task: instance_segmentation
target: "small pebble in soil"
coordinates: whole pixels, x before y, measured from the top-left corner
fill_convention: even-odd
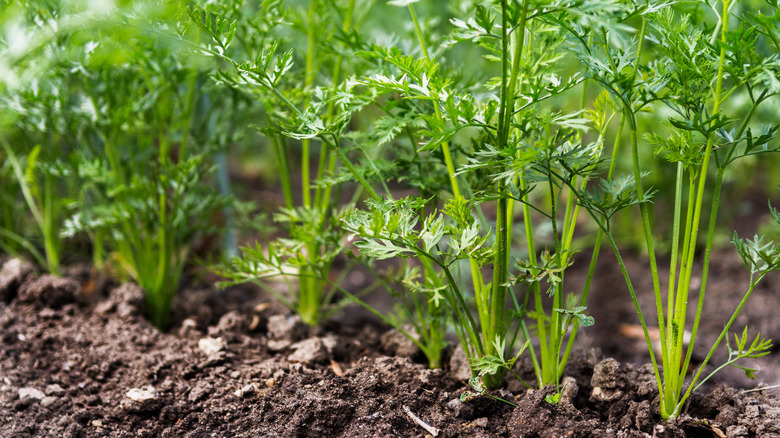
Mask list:
[[[61,396],[65,394],[65,390],[58,384],[51,384],[46,387],[45,392],[47,395],[54,396]]]
[[[248,324],[244,315],[237,311],[231,311],[221,316],[216,326],[210,326],[208,329],[208,335],[211,337],[222,337],[226,338],[230,341],[238,339],[238,335],[244,333]]]
[[[327,357],[327,349],[321,338],[313,337],[291,345],[290,348],[295,351],[287,357],[288,361],[295,363],[309,364],[324,361]]]
[[[455,417],[460,418],[467,418],[473,414],[473,407],[467,404],[465,404],[458,398],[454,398],[447,403],[446,407],[452,411]]]
[[[472,377],[471,368],[467,357],[461,345],[456,346],[450,359],[451,376],[457,380],[466,381]]]
[[[245,398],[250,396],[256,393],[258,389],[254,383],[245,386],[239,389],[234,392],[234,395],[239,398]]]
[[[273,351],[279,351],[288,347],[294,342],[302,338],[308,329],[297,315],[272,315],[268,321],[268,334],[270,339],[267,344],[268,348]]]
[[[157,392],[155,388],[151,386],[145,386],[141,388],[134,388],[129,390],[126,395],[127,398],[135,402],[142,403],[147,401],[157,399]]]
[[[208,337],[206,338],[201,338],[198,343],[198,347],[202,352],[208,356],[214,355],[224,350],[226,346],[222,338],[214,338]]]
[[[23,401],[27,399],[38,401],[42,400],[45,396],[44,392],[34,388],[26,387],[24,388],[19,388],[18,393],[19,399]]]
[[[180,337],[187,337],[191,333],[197,331],[197,322],[192,318],[188,318],[183,320],[179,329],[178,333]]]
[[[419,347],[402,333],[394,329],[388,331],[381,336],[380,340],[382,344],[382,347],[388,355],[394,355],[400,357],[407,357],[411,358],[420,353]],[[403,327],[406,332],[413,336],[417,336],[413,326],[408,325]]]
[[[41,406],[48,408],[54,406],[60,399],[57,397],[49,396],[45,396],[40,402]]]
[[[28,262],[18,258],[12,258],[3,264],[2,269],[0,269],[0,302],[6,302],[14,298],[20,285],[21,285],[25,277],[34,271],[34,266]]]
[[[591,379],[591,384],[593,388],[591,396],[594,400],[601,401],[612,401],[621,397],[624,393],[618,388],[621,384],[619,373],[620,364],[615,359],[607,358],[597,364],[594,368],[593,375]]]
[[[148,414],[159,411],[163,404],[163,400],[160,396],[160,394],[156,388],[150,385],[142,387],[130,389],[126,394],[125,398],[122,400],[117,408],[118,410],[114,415],[121,415]]]
[[[198,381],[195,385],[191,390],[187,396],[188,400],[194,403],[199,402],[206,399],[212,390],[211,386],[207,382]]]
[[[567,376],[562,379],[561,384],[561,400],[572,402],[576,397],[578,393],[579,389],[578,385],[576,381],[573,377]]]

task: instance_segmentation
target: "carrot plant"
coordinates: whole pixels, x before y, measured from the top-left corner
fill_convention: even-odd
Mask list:
[[[363,194],[380,203],[377,187],[389,194],[386,182],[392,178],[403,179],[403,164],[382,158],[382,148],[395,134],[394,119],[380,119],[370,130],[351,130],[350,123],[361,123],[359,113],[375,96],[352,76],[361,65],[347,66],[347,54],[367,46],[357,29],[361,21],[368,18],[366,6],[350,0],[340,5],[311,1],[306,17],[296,17],[291,13],[279,14],[279,2],[269,1],[262,4],[268,10],[245,22],[213,4],[193,11],[193,15],[212,41],[201,48],[226,63],[228,68],[214,76],[218,82],[228,84],[262,102],[267,111],[261,130],[272,144],[280,173],[285,206],[274,218],[285,229],[287,236],[264,245],[258,242],[242,248],[242,256],[231,259],[229,267],[221,272],[232,283],[250,281],[265,287],[263,280],[270,277],[298,278],[297,293],[293,284],[287,282],[291,297],[266,288],[310,324],[318,323],[335,309],[334,297],[339,294],[349,297],[397,329],[420,347],[433,367],[440,367],[446,326],[442,315],[408,290],[426,287],[416,281],[407,282],[402,290],[395,288],[367,262],[365,266],[376,274],[376,282],[367,289],[382,285],[402,302],[409,305],[394,315],[382,314],[360,299],[362,292],[353,293],[341,286],[344,277],[358,260],[354,257],[347,258],[347,265],[337,277],[330,273],[336,257],[345,253],[348,239],[341,220]],[[280,25],[290,20],[294,28],[304,31],[305,43],[298,46],[305,55],[301,61],[293,50],[277,54],[282,43],[294,46],[295,37],[283,33]],[[301,146],[302,193],[296,197],[293,190],[291,155],[296,140]],[[337,207],[343,185],[351,181],[359,183],[350,201],[343,207]],[[245,52],[247,46],[262,49],[254,63],[235,61],[251,54]],[[319,145],[316,173],[309,170],[310,154]],[[341,24],[332,29],[324,23],[335,16],[343,18]],[[404,278],[410,278],[417,268],[406,266]],[[415,162],[415,170],[430,169],[427,165]],[[249,35],[254,37],[255,45],[244,42]],[[321,86],[312,81],[317,78],[324,82]],[[418,187],[421,192],[429,193],[428,188]],[[405,330],[410,322],[415,330]],[[316,29],[318,38],[311,38]],[[304,66],[302,72],[295,64]]]
[[[378,259],[396,257],[416,259],[428,278],[435,275],[426,290],[428,302],[445,307],[474,372],[489,389],[501,385],[504,374],[528,346],[539,387],[559,382],[573,344],[573,328],[594,323],[586,313],[587,290],[567,299],[563,279],[575,253],[574,230],[580,213],[570,188],[582,188],[600,168],[604,131],[612,115],[603,104],[586,111],[587,90],[580,74],[564,68],[571,28],[586,32],[606,32],[614,23],[596,16],[621,9],[607,1],[585,7],[569,2],[463,2],[460,9],[473,11],[471,16],[453,19],[449,45],[470,44],[482,49],[487,59],[497,61],[496,78],[484,77],[472,84],[435,60],[434,53],[444,58],[446,47],[429,48],[411,1],[399,1],[390,3],[408,8],[418,41],[418,54],[407,54],[398,49],[375,46],[359,55],[376,60],[385,69],[361,81],[385,98],[376,101],[394,123],[399,137],[409,137],[421,158],[431,153],[446,171],[449,196],[442,192],[433,193],[443,205],[441,212],[414,198],[369,203],[367,211],[359,211],[344,220],[348,229],[363,239],[355,243],[367,256]],[[516,212],[522,213],[523,257],[511,257]],[[544,224],[550,229],[551,243],[545,248],[537,231]],[[488,207],[496,209],[492,228],[488,223]],[[568,100],[580,102],[580,106],[564,104]],[[597,135],[584,135],[595,126]],[[483,277],[491,269],[493,278]]]
[[[616,255],[644,330],[659,390],[661,415],[664,419],[678,417],[691,393],[710,377],[702,374],[720,343],[727,336],[739,312],[758,283],[771,271],[780,267],[780,252],[776,246],[760,237],[745,241],[734,235],[732,242],[751,273],[749,285],[742,299],[698,369],[693,370],[691,360],[703,311],[710,259],[724,178],[730,165],[740,159],[780,148],[773,142],[778,125],[755,126],[754,115],[769,98],[778,94],[777,22],[758,12],[734,15],[734,1],[704,3],[715,18],[714,23],[678,13],[668,5],[652,6],[636,17],[640,28],[632,46],[621,48],[610,44],[610,33],[598,34],[595,46],[581,46],[580,57],[588,67],[588,76],[610,93],[628,129],[633,171],[627,176],[603,180],[595,189],[579,191],[579,202],[595,219]],[[660,363],[650,345],[648,326],[614,237],[610,220],[617,211],[631,205],[638,205],[648,254],[662,347]],[[671,237],[671,256],[665,298],[657,260],[658,242],[650,217],[652,191],[643,186],[644,164],[638,157],[642,136],[675,170],[673,225]],[[746,330],[736,338],[735,349],[729,344],[728,365],[748,357],[761,357],[769,352],[772,342],[758,336],[750,343]],[[642,126],[640,113],[660,104],[671,110],[665,133],[654,126]],[[704,251],[696,308],[691,324],[688,305],[696,286],[692,283],[697,252],[702,246]],[[699,232],[702,215],[710,218],[702,245]],[[648,62],[641,54],[645,46],[657,56]],[[690,339],[686,348],[683,336],[690,329]],[[694,376],[685,383],[690,371]],[[777,4],[772,6],[775,18]],[[750,377],[753,370],[744,369]]]
[[[244,21],[221,6],[209,5],[194,9],[192,15],[212,41],[205,45],[204,50],[221,60],[229,67],[215,76],[218,82],[228,84],[260,101],[266,110],[265,120],[259,127],[273,147],[284,196],[284,208],[273,218],[286,230],[287,238],[279,239],[264,247],[258,243],[244,247],[241,256],[234,258],[222,273],[233,283],[251,281],[264,286],[260,280],[270,277],[297,278],[297,293],[287,296],[266,288],[297,313],[306,324],[315,325],[327,314],[348,268],[344,270],[340,278],[331,278],[331,268],[336,257],[343,252],[345,240],[339,221],[345,210],[337,208],[343,177],[336,166],[340,160],[369,195],[377,195],[364,176],[365,166],[352,164],[340,146],[351,115],[364,105],[363,100],[351,97],[349,90],[338,87],[351,69],[341,51],[350,45],[349,38],[361,15],[357,3],[351,0],[342,5],[315,0],[309,1],[305,15],[296,14],[294,9],[282,8],[281,1],[261,2],[261,13]],[[297,53],[291,50],[277,56],[277,51],[288,37],[294,43],[302,34],[287,35],[276,27],[286,24],[303,34],[303,59],[296,59]],[[301,188],[297,197],[293,190],[293,173],[295,168],[291,163],[293,140],[300,145]],[[314,150],[319,151],[315,166],[311,163]],[[242,58],[252,58],[255,62],[242,62]],[[296,288],[288,282],[289,290]]]
[[[201,89],[208,79],[206,70],[200,70],[187,47],[178,45],[177,40],[197,38],[197,29],[187,22],[186,10],[174,6],[156,21],[132,24],[151,32],[145,35],[132,29],[127,42],[105,42],[126,51],[133,62],[117,67],[109,66],[87,71],[83,78],[85,89],[96,108],[105,110],[108,116],[91,128],[95,140],[84,153],[80,174],[85,182],[82,192],[82,208],[68,223],[70,232],[85,230],[91,233],[98,248],[106,246],[115,265],[137,282],[146,293],[147,314],[160,329],[167,325],[171,305],[194,239],[208,231],[216,213],[228,200],[205,182],[214,167],[214,156],[226,136],[230,120],[219,114],[234,104],[227,94],[219,97],[211,90]]]
[[[0,69],[3,78],[0,82],[0,105],[3,115],[0,125],[0,154],[3,158],[4,180],[1,204],[4,208],[2,224],[0,228],[0,249],[11,253],[20,251],[29,255],[49,272],[59,275],[63,245],[60,231],[67,212],[68,197],[72,194],[73,177],[67,158],[74,148],[65,138],[74,132],[92,115],[91,110],[78,99],[72,99],[66,90],[72,85],[66,73],[71,67],[68,61],[72,55],[72,46],[67,36],[59,36],[60,26],[67,28],[75,21],[76,11],[62,11],[61,17],[46,8],[38,9],[21,5],[8,5],[0,15],[3,33],[0,39],[0,55],[4,59]],[[19,209],[28,211],[33,218],[31,230],[17,213]],[[52,73],[47,76],[41,74],[48,69]]]
[[[3,88],[4,102],[19,115],[6,124],[10,130],[0,140],[23,197],[43,237],[44,256],[38,256],[52,272],[57,272],[63,239],[85,231],[92,242],[93,260],[98,267],[109,261],[118,273],[135,280],[147,293],[146,313],[159,328],[164,328],[190,246],[199,233],[207,230],[217,209],[228,201],[205,183],[216,148],[233,138],[227,131],[222,105],[233,106],[228,94],[221,98],[209,90],[201,90],[207,79],[204,66],[181,41],[198,38],[197,29],[187,21],[186,9],[177,2],[138,2],[132,11],[113,6],[95,9],[87,5],[30,2],[18,6],[17,28],[24,17],[36,24],[20,34],[8,51],[13,74]]]

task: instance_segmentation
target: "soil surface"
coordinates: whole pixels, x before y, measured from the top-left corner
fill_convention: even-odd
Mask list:
[[[780,437],[780,400],[773,390],[744,391],[758,384],[730,372],[715,377],[714,383],[693,398],[678,421],[662,422],[657,409],[657,393],[645,343],[630,331],[637,319],[622,280],[605,255],[596,277],[590,306],[597,325],[581,331],[580,347],[567,370],[566,389],[560,404],[552,405],[544,400],[551,390],[528,390],[513,379],[493,395],[515,403],[517,407],[483,396],[463,403],[459,396],[467,389],[456,351],[445,370],[427,370],[414,346],[358,311],[345,311],[321,328],[310,329],[259,292],[244,287],[222,291],[191,286],[176,298],[173,329],[163,334],[142,317],[143,293],[133,284],[119,285],[94,277],[87,267],[75,267],[62,278],[39,274],[29,265],[14,258],[3,263],[0,281],[0,437],[417,437],[440,436],[497,437]],[[724,253],[715,258],[700,337],[703,348],[715,339],[745,287],[744,270],[737,259]],[[780,339],[780,281],[772,277],[756,292],[734,327],[739,329],[750,320],[750,332]],[[756,362],[758,380],[770,385],[780,383],[780,366],[776,352]],[[637,285],[645,309],[652,309],[647,278]],[[570,279],[582,278],[586,262],[576,264]],[[629,258],[632,271],[642,269],[642,257]],[[530,369],[527,361],[518,364],[518,373],[527,375]]]

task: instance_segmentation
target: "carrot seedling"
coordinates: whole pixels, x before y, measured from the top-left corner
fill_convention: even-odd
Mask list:
[[[709,27],[687,15],[680,15],[668,4],[651,5],[632,14],[640,21],[639,33],[632,46],[621,48],[612,45],[609,34],[600,34],[595,47],[582,47],[580,57],[588,68],[588,75],[610,93],[628,128],[633,171],[631,175],[603,180],[597,188],[579,191],[580,203],[595,219],[616,255],[644,330],[659,390],[661,415],[664,419],[678,417],[691,393],[713,374],[702,378],[702,374],[747,299],[767,273],[780,267],[777,247],[759,237],[744,241],[735,235],[732,242],[750,271],[750,282],[741,302],[697,370],[693,372],[691,360],[701,320],[721,192],[727,168],[738,159],[780,149],[777,145],[772,145],[778,126],[761,127],[758,134],[752,125],[756,112],[768,98],[780,93],[776,84],[777,56],[766,48],[777,44],[760,13],[737,16],[732,10],[735,2],[726,0],[719,5],[709,4],[717,21]],[[610,221],[617,211],[638,204],[648,254],[662,347],[660,363],[651,347],[647,322],[638,303],[637,295],[618,248]],[[657,259],[660,243],[651,220],[653,191],[644,187],[643,178],[646,174],[639,152],[641,129],[646,131],[644,139],[675,168],[674,207],[672,217],[670,270],[664,297]],[[735,338],[737,349],[729,348],[728,365],[746,357],[759,357],[767,353],[771,343],[759,336],[751,343],[743,330],[743,336]],[[663,134],[654,126],[643,126],[640,113],[664,104],[672,112],[666,119],[669,134]],[[703,246],[704,254],[696,309],[690,325],[688,306],[691,294],[697,288],[693,283],[696,254]],[[702,216],[709,216],[708,232],[702,241],[699,234]],[[647,62],[642,56],[645,45],[657,55]],[[737,98],[749,102],[748,111],[738,111]],[[691,335],[687,347],[683,339],[688,329]],[[691,371],[694,376],[686,382],[686,377]]]

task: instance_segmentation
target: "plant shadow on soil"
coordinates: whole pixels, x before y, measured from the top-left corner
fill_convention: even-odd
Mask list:
[[[186,289],[176,298],[173,329],[161,333],[142,317],[143,293],[132,284],[119,285],[92,279],[89,267],[73,267],[62,279],[36,273],[33,267],[14,258],[4,262],[0,277],[0,437],[298,437],[423,437],[427,436],[512,437],[780,437],[780,400],[774,391],[743,392],[757,383],[730,372],[714,377],[715,382],[693,397],[681,419],[662,423],[657,408],[657,392],[643,339],[635,339],[628,328],[637,319],[615,264],[601,263],[593,287],[590,306],[597,325],[581,332],[580,347],[566,371],[569,378],[564,397],[557,406],[544,401],[550,390],[529,391],[512,379],[505,390],[494,394],[516,402],[516,408],[487,397],[463,403],[458,397],[467,389],[454,372],[426,369],[417,351],[362,312],[349,309],[320,328],[310,329],[253,289],[242,287],[221,291],[207,287]],[[720,252],[713,260],[711,287],[701,334],[703,348],[714,340],[744,288],[744,271],[737,258]],[[780,340],[780,321],[772,313],[780,307],[780,284],[774,276],[755,292],[734,330],[750,321],[750,332]],[[758,380],[778,384],[780,369],[776,352],[756,362]],[[576,263],[570,275],[575,282],[584,275],[585,263]],[[642,258],[630,257],[630,270],[644,269]],[[528,360],[518,364],[518,373],[530,375]],[[642,294],[644,308],[652,308],[646,294]],[[648,289],[641,281],[637,290]]]

